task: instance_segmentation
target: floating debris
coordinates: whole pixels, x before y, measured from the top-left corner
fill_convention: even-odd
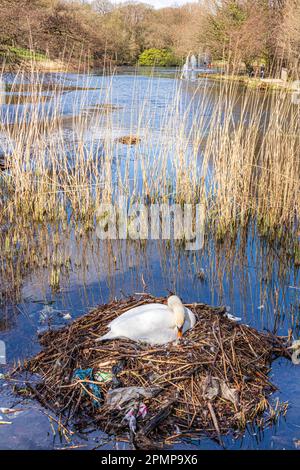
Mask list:
[[[41,403],[59,416],[59,421],[64,418],[65,427],[72,418],[83,427],[88,420],[106,432],[123,438],[129,425],[132,440],[136,448],[156,447],[166,439],[168,443],[180,436],[197,436],[201,433],[222,442],[222,435],[234,430],[243,431],[249,422],[255,423],[262,427],[269,425],[286,412],[287,405],[277,405],[275,410],[268,396],[276,389],[268,377],[272,360],[279,356],[291,357],[287,348],[288,339],[275,336],[270,333],[260,333],[255,329],[228,319],[224,307],[215,308],[202,304],[186,304],[196,316],[196,324],[179,344],[151,346],[125,339],[118,339],[99,344],[95,343],[95,339],[104,334],[110,321],[133,307],[150,303],[166,303],[166,298],[157,298],[144,294],[100,306],[58,331],[49,331],[39,338],[43,351],[13,371],[13,375],[26,371],[40,376],[41,382],[34,387],[27,381],[27,392],[36,397]],[[147,414],[137,419],[141,403],[147,408]],[[124,428],[124,415],[128,424]],[[59,362],[64,367],[56,367]]]
[[[71,314],[69,313],[65,313],[67,314],[64,314],[62,318],[65,320],[71,320],[72,318]]]
[[[50,325],[54,322],[52,321],[59,322],[68,321],[72,319],[72,315],[68,312],[56,309],[47,303],[43,308],[43,309],[39,311],[39,323],[43,325],[46,324]],[[41,332],[43,331],[41,328]]]
[[[298,449],[300,449],[300,440],[295,438],[293,440],[295,448]]]
[[[122,107],[122,106],[110,104],[109,103],[101,104],[97,103],[99,104],[95,104],[89,107],[89,110],[103,112],[107,112],[105,113],[116,111],[124,109]]]
[[[229,319],[230,321],[239,322],[242,320],[241,317],[237,317],[227,312],[225,313],[225,317]]]
[[[147,413],[147,406],[143,403],[142,403],[137,407],[135,406],[131,408],[130,409],[126,414],[124,418],[124,420],[128,422],[129,427],[130,431],[134,434],[136,433],[137,425],[137,420],[140,416],[143,420],[146,417]]]
[[[9,415],[9,418],[12,419],[16,418],[18,416],[24,412],[24,409],[5,408],[4,408],[2,406],[0,409],[0,413],[4,414],[5,415]],[[1,417],[0,415],[0,419],[4,419]]]
[[[83,388],[83,394],[85,395],[87,394],[91,396],[93,400],[93,404],[97,407],[100,406],[100,400],[102,396],[100,387],[95,383],[94,373],[92,368],[84,369],[79,368],[74,371],[73,377]]]
[[[300,365],[300,340],[295,340],[292,344],[288,349],[294,350],[291,358],[294,365]]]
[[[121,388],[109,390],[106,397],[106,404],[111,407],[119,408],[120,409],[128,402],[132,400],[136,400],[141,398],[151,398],[157,395],[161,390],[161,388],[157,387],[143,388],[145,387],[124,387],[126,388]]]
[[[199,280],[203,282],[204,280],[205,282],[206,277],[205,270],[202,268],[200,268],[196,275],[196,276]]]
[[[141,140],[140,138],[136,136],[129,135],[127,136],[123,136],[117,139],[118,142],[125,145],[136,145],[141,142]]]
[[[112,374],[108,372],[103,372],[99,371],[94,374],[94,377],[95,381],[100,382],[109,382],[113,380],[113,374]]]
[[[0,154],[0,171],[5,171],[7,168],[7,163],[3,157],[2,158]]]

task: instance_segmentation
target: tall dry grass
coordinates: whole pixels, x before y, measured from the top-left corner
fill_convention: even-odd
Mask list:
[[[276,236],[290,231],[296,234],[299,229],[300,199],[299,195],[300,163],[299,127],[300,107],[293,104],[290,95],[283,91],[269,93],[243,89],[236,83],[221,83],[211,87],[209,82],[201,81],[198,87],[186,93],[186,84],[176,80],[166,99],[167,103],[161,113],[157,109],[159,86],[154,78],[141,85],[136,79],[132,80],[133,91],[129,110],[117,109],[115,79],[103,76],[99,88],[106,87],[98,106],[90,107],[88,76],[86,86],[78,82],[73,101],[74,109],[68,117],[61,115],[61,107],[69,84],[63,80],[54,81],[32,69],[30,77],[21,73],[17,74],[10,90],[17,93],[7,98],[8,105],[12,99],[16,117],[13,123],[6,112],[1,113],[0,134],[8,143],[9,150],[5,155],[7,171],[1,173],[1,224],[18,222],[29,226],[33,223],[80,221],[86,230],[94,227],[97,208],[101,202],[117,201],[118,196],[126,197],[129,205],[137,200],[188,203],[202,202],[206,205],[208,222],[215,230],[221,240],[228,233],[235,234],[238,226],[244,226],[254,217],[262,233]],[[118,139],[123,133],[139,137],[136,146],[124,145]],[[24,92],[31,94],[29,100],[24,102]],[[115,116],[119,113],[124,117],[116,123]]]

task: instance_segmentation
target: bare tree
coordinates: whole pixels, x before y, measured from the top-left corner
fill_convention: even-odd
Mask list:
[[[92,5],[92,9],[101,15],[104,15],[113,11],[114,7],[114,5],[108,0],[94,0],[91,5]]]
[[[282,20],[278,37],[278,50],[279,58],[285,66],[289,68],[290,75],[298,79],[300,75],[300,5],[298,0],[286,0],[283,12]]]

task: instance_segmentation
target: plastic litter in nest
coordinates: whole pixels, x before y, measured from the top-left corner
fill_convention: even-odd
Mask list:
[[[265,427],[286,411],[287,405],[283,403],[274,405],[269,395],[276,390],[268,376],[272,360],[281,355],[291,357],[286,347],[288,339],[261,332],[227,318],[226,308],[217,308],[198,303],[185,305],[193,311],[197,320],[195,327],[186,333],[179,344],[169,343],[162,346],[151,346],[122,338],[96,344],[95,339],[105,334],[109,322],[131,308],[148,303],[166,303],[167,299],[144,295],[112,302],[98,307],[59,331],[50,331],[39,337],[42,348],[40,353],[17,368],[13,373],[26,371],[40,376],[41,382],[34,386],[30,385],[30,374],[27,383],[29,393],[65,420],[65,424],[74,423],[82,429],[88,421],[103,431],[125,439],[128,435],[136,448],[149,448],[172,442],[180,437],[197,437],[205,435],[222,442],[222,436],[233,431],[242,432],[249,422]]]

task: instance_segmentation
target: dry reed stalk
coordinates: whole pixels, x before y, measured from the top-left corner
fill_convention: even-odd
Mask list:
[[[66,83],[48,83],[46,77],[33,71],[29,85],[35,106],[22,102],[22,91],[28,87],[28,80],[20,73],[16,78],[12,88],[19,91],[19,101],[13,105],[17,116],[30,114],[30,120],[21,117],[12,125],[7,115],[1,116],[0,131],[11,145],[12,152],[6,156],[9,169],[9,177],[2,175],[8,182],[3,189],[4,210],[11,221],[21,216],[31,221],[65,221],[67,208],[72,212],[73,219],[81,221],[86,230],[94,226],[96,212],[101,202],[110,202],[123,195],[129,205],[138,200],[186,203],[204,202],[207,210],[207,218],[221,240],[228,233],[234,235],[238,226],[247,224],[250,217],[257,219],[261,233],[282,235],[286,228],[299,228],[299,186],[300,170],[299,107],[293,106],[290,97],[282,91],[275,94],[259,93],[252,90],[242,91],[237,84],[220,84],[218,88],[205,87],[200,95],[200,87],[182,104],[183,90],[175,79],[164,113],[160,114],[154,106],[149,104],[158,91],[159,82],[149,80],[149,88],[141,101],[139,85],[135,83],[132,101],[138,103],[137,109],[121,110],[118,103],[110,104],[114,99],[114,80],[107,77],[99,78],[99,87],[106,87],[106,92],[99,94],[101,109],[89,107],[87,92],[84,85],[72,91],[77,95],[73,117],[66,122],[61,113]],[[130,122],[130,135],[139,135],[134,150],[123,151],[116,135],[119,127],[127,127]],[[86,137],[86,131],[96,123],[101,135]],[[50,113],[43,98],[46,92],[54,110]],[[67,139],[65,126],[70,126],[71,134]],[[87,75],[86,86],[88,90],[90,80]],[[119,116],[115,123],[114,114]]]

